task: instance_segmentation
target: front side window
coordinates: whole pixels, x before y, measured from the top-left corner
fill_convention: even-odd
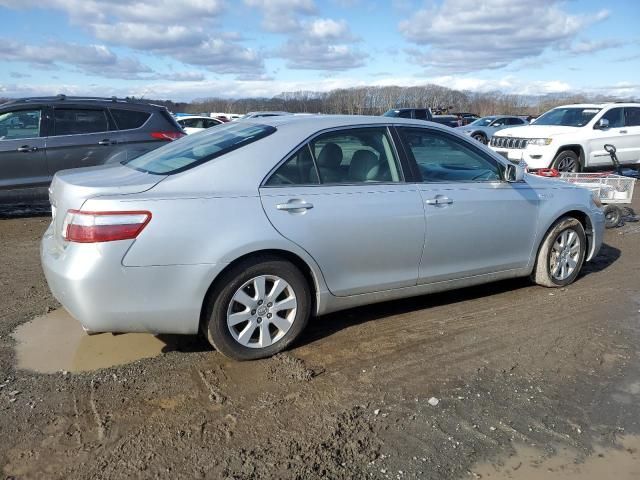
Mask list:
[[[460,182],[495,181],[501,180],[500,169],[497,163],[492,159],[482,154],[466,142],[435,131],[424,129],[404,129],[400,129],[402,139],[408,152],[412,155],[416,163],[423,182],[428,183],[447,182],[445,183]]]
[[[508,119],[504,118],[498,118],[500,119],[496,119],[491,125],[493,127],[499,127],[504,126],[508,124]]]
[[[306,144],[281,165],[270,177],[264,184],[270,186],[299,185],[315,185],[319,184],[319,180],[316,168],[314,164],[309,145]]]
[[[625,110],[625,126],[640,126],[640,107],[626,107]]]
[[[93,109],[95,110],[83,109],[56,108],[54,112],[54,131],[56,136],[63,135],[85,134],[101,132],[105,132],[109,130],[108,123],[105,110],[99,109]]]
[[[275,132],[276,128],[270,126],[241,123],[230,123],[215,129],[211,129],[196,135],[192,135],[170,143],[134,159],[123,163],[132,168],[148,173],[163,175],[174,174],[189,169],[261,139]]]
[[[349,129],[323,134],[310,142],[310,147],[316,163],[321,183],[326,184],[345,184],[379,182],[401,182],[401,174],[386,127],[379,128],[369,128]]]
[[[0,140],[7,140],[31,138],[36,138],[40,136],[41,111],[39,110],[22,110],[0,113]]]
[[[624,113],[623,108],[613,108],[605,113],[601,118],[608,120],[609,124],[609,128],[620,128],[624,126]]]

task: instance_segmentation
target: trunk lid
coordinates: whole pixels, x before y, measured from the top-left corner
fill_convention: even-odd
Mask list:
[[[150,190],[167,176],[144,173],[122,165],[121,164],[65,170],[56,173],[49,189],[49,199],[52,206],[52,220],[56,241],[62,244],[62,228],[66,212],[71,209],[79,210],[87,199],[105,195],[123,195],[139,193]]]

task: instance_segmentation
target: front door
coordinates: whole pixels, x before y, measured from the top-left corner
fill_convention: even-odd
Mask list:
[[[41,108],[24,107],[14,110],[0,113],[0,202],[26,201],[35,196],[40,196],[46,200],[46,191],[49,181],[45,153],[45,140],[42,126],[44,123]]]
[[[624,109],[620,106],[607,111],[601,118],[608,120],[609,124],[607,128],[594,128],[588,141],[590,151],[587,166],[612,167],[613,165],[609,153],[605,150],[604,145],[611,144],[615,146],[617,150],[617,155],[620,162],[626,162],[631,146],[629,144],[630,138],[627,134],[624,124]]]
[[[503,181],[500,164],[488,154],[469,142],[443,132],[430,129],[400,128],[400,133],[407,153],[414,162],[421,181],[418,185],[425,207],[426,230],[424,250],[420,267],[419,283],[429,283],[451,280],[527,267],[531,258],[537,223],[539,199],[537,193],[524,182],[516,184]]]
[[[281,234],[307,251],[319,265],[330,291],[339,297],[416,285],[425,232],[424,210],[416,186],[403,182],[403,176],[386,126],[333,131],[317,137],[290,157],[273,173],[260,190],[264,210],[273,225]]]

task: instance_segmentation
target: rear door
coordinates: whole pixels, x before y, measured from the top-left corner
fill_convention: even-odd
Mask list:
[[[407,153],[416,170],[420,182],[418,186],[425,208],[426,230],[424,250],[420,267],[419,283],[429,283],[451,280],[526,267],[531,257],[537,224],[539,199],[537,193],[525,183],[510,183],[503,181],[500,164],[488,154],[470,142],[434,129],[402,127],[398,129]]]
[[[306,250],[318,262],[330,291],[338,297],[415,285],[424,241],[424,209],[416,186],[405,182],[387,127],[369,127],[336,130],[320,135],[303,146],[289,158],[268,178],[259,190],[265,212],[273,225],[281,234]]]
[[[56,105],[53,109],[53,130],[47,142],[47,161],[51,175],[60,170],[71,168],[84,167],[104,164],[108,161],[118,162],[126,160],[126,154],[118,154],[117,148],[118,138],[117,131],[105,109],[100,107],[66,104],[62,106]]]
[[[45,134],[46,126],[45,113],[41,107],[24,106],[0,113],[0,201],[19,201],[38,194],[37,190],[41,190],[42,196],[46,199],[45,191],[50,180],[48,172],[45,154]]]

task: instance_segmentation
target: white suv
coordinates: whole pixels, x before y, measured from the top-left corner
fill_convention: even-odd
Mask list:
[[[579,171],[588,167],[611,165],[610,155],[604,149],[604,144],[613,144],[617,149],[618,160],[622,163],[633,163],[640,164],[640,103],[611,103],[607,104],[580,104],[557,107],[543,114],[530,125],[504,129],[492,137],[489,147],[514,162],[525,162],[530,170],[538,170],[544,168],[555,168],[561,171]]]

